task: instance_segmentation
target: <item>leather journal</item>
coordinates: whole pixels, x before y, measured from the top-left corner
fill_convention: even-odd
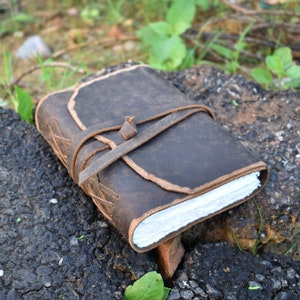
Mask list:
[[[174,86],[160,76],[156,71],[145,65],[134,65],[82,82],[73,88],[56,92],[48,95],[40,101],[36,110],[36,123],[39,131],[51,146],[74,180],[92,199],[101,212],[120,232],[136,252],[142,252],[152,249],[178,235],[195,224],[222,212],[247,200],[260,191],[266,182],[268,175],[268,167],[258,157],[233,138],[215,120],[213,112],[207,107],[190,100]]]

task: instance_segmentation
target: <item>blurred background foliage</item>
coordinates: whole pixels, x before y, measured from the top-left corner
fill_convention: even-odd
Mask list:
[[[215,0],[61,0],[40,1],[26,0],[0,0],[0,68],[3,70],[0,75],[0,105],[11,105],[17,110],[20,92],[27,92],[34,103],[48,92],[73,85],[84,75],[95,72],[102,68],[129,60],[146,63],[158,69],[173,71],[184,69],[197,64],[207,64],[212,65],[228,73],[240,73],[270,89],[298,88],[300,84],[300,73],[297,65],[300,55],[300,1],[278,0],[235,1]],[[288,52],[289,57],[284,66],[278,64]],[[19,87],[17,95],[15,86]]]

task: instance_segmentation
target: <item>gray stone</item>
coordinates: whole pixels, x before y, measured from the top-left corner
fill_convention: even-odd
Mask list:
[[[209,296],[210,297],[214,298],[215,299],[222,299],[222,294],[221,292],[217,290],[209,284],[206,284],[206,292]]]
[[[201,296],[201,297],[205,299],[205,298],[209,297],[208,296],[203,289],[198,286],[199,287],[196,287],[192,289],[195,295]]]
[[[180,296],[185,300],[192,300],[194,296],[194,293],[190,290],[185,290],[180,292]]]
[[[294,279],[296,275],[296,271],[292,268],[288,268],[287,271],[287,275],[288,279]]]
[[[255,277],[259,282],[264,282],[266,277],[264,275],[260,274],[256,274]]]
[[[288,294],[288,293],[283,291],[279,293],[274,297],[274,300],[289,300],[291,299]]]
[[[169,292],[168,300],[176,300],[180,299],[180,294],[178,290],[176,289],[172,289],[174,290],[171,290],[170,294]]]
[[[271,278],[272,283],[272,287],[274,290],[278,290],[282,288],[282,286],[281,281],[277,279]]]

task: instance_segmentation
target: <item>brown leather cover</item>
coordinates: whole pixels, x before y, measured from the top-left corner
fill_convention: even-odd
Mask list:
[[[92,199],[102,213],[122,234],[136,251],[143,252],[151,249],[211,215],[200,218],[167,235],[146,247],[140,248],[132,240],[133,232],[139,223],[152,214],[205,193],[246,174],[259,171],[261,184],[251,195],[217,211],[219,213],[252,197],[262,188],[268,177],[268,168],[259,158],[236,141],[215,122],[213,113],[206,107],[189,100],[176,88],[158,75],[156,71],[145,65],[138,65],[125,68],[80,84],[76,88],[49,94],[39,102],[36,112],[36,120],[37,128],[51,146],[72,177]],[[156,227],[153,223],[154,232]]]

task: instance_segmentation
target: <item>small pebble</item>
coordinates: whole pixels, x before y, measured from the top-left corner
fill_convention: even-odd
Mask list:
[[[219,299],[223,298],[222,297],[222,293],[211,286],[212,285],[207,284],[206,287],[206,293],[210,296],[208,297]]]
[[[281,275],[283,272],[282,268],[280,267],[276,267],[272,269],[272,273],[275,274]]]
[[[43,285],[48,288],[49,286],[50,288],[52,284],[51,283],[51,279],[50,278],[46,280],[44,280]]]
[[[262,282],[265,281],[266,276],[265,278],[265,276],[260,274],[256,274],[255,277],[258,281]]]
[[[227,293],[225,299],[228,300],[237,300],[238,299],[237,296],[232,293],[228,293],[228,295]]]
[[[287,300],[291,299],[291,297],[290,299],[288,293],[284,292],[281,292],[279,293],[272,299],[277,300]]]
[[[294,279],[296,275],[296,271],[292,268],[288,268],[287,271],[287,277],[290,279]]]
[[[271,278],[272,282],[272,287],[274,290],[278,290],[282,288],[281,281],[277,279]]]
[[[202,290],[199,286],[195,288],[194,287],[193,291],[195,295],[200,296],[205,299],[205,298],[209,297],[208,296],[203,289]]]
[[[180,299],[180,294],[178,290],[176,289],[172,289],[168,297],[168,300],[176,300]]]
[[[78,246],[79,244],[78,239],[74,236],[73,235],[70,239],[70,246]]]
[[[295,148],[298,154],[300,154],[300,143],[296,144]]]
[[[289,122],[286,126],[288,130],[292,128],[294,126]]]
[[[284,288],[288,286],[288,284],[287,280],[282,279],[281,282],[282,288]]]
[[[185,300],[192,300],[194,296],[194,293],[192,291],[188,290],[183,290],[185,291],[180,292],[180,296]]]
[[[282,142],[284,139],[283,134],[284,136],[284,131],[282,130],[275,133],[276,137],[277,135],[278,140]]]

